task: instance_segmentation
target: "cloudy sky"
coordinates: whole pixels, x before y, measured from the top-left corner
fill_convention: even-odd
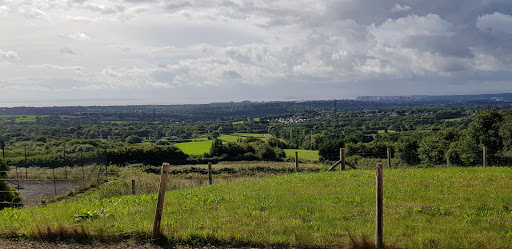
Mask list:
[[[351,98],[363,95],[465,94],[512,92],[512,0],[295,0],[291,1],[269,0],[183,0],[168,1],[150,0],[55,0],[51,1],[0,0],[0,105],[119,104],[134,104],[199,103],[230,100],[279,100]]]

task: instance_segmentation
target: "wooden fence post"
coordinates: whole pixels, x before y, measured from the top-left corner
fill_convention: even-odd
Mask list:
[[[55,168],[52,168],[53,179],[54,187],[54,194],[57,195],[56,183]]]
[[[345,148],[340,148],[340,171],[345,170]]]
[[[483,146],[483,166],[486,167],[487,167],[487,150],[486,146]]]
[[[16,165],[16,172],[17,186],[18,191],[20,188],[19,181],[18,172],[18,168]]]
[[[387,148],[387,156],[388,164],[388,168],[391,168],[391,152],[390,148]]]
[[[101,165],[99,165],[98,168],[98,174],[97,179],[98,185],[100,183],[101,171]]]
[[[295,151],[295,172],[298,172],[299,170],[299,164],[298,151]]]
[[[208,171],[209,185],[212,185],[212,163],[210,162],[208,162]]]
[[[169,169],[169,164],[167,163],[163,163],[161,173],[160,185],[157,202],[157,205],[154,218],[153,228],[151,236],[154,239],[160,236],[161,232],[160,228],[161,220],[163,212],[163,207],[165,195],[165,193],[167,185],[167,180]]]
[[[383,243],[383,173],[382,164],[378,162],[377,166],[376,175],[376,227],[375,238],[376,248],[378,249],[382,249],[384,248]]]
[[[132,195],[135,195],[136,193],[135,182],[136,181],[132,179],[131,181]]]

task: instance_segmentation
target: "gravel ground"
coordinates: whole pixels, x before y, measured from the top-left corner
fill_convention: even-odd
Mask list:
[[[39,204],[42,198],[55,198],[56,196],[65,195],[70,191],[76,188],[80,185],[81,180],[44,180],[22,179],[18,181],[15,179],[5,180],[10,186],[17,189],[23,197],[23,203],[26,205],[34,205]]]

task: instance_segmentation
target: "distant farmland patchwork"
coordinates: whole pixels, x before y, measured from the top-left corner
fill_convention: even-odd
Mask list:
[[[38,117],[40,118],[49,117],[49,115],[6,115],[0,115],[0,121],[5,121],[14,120],[14,122],[19,123],[35,123]]]

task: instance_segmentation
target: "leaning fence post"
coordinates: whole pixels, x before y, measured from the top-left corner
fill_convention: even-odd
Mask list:
[[[375,238],[376,248],[378,249],[382,249],[384,248],[383,243],[383,173],[382,164],[378,162],[376,172],[376,227]]]
[[[16,166],[16,173],[17,187],[18,191],[20,188],[19,180],[18,171],[18,166]]]
[[[391,152],[390,148],[387,148],[387,156],[388,164],[388,168],[391,168]]]
[[[345,148],[340,148],[340,170],[345,170]]]
[[[208,162],[208,171],[209,185],[212,185],[212,163],[210,162]]]
[[[295,151],[295,172],[298,172],[299,170],[299,164],[298,151]]]
[[[169,170],[169,164],[167,163],[163,163],[161,173],[160,185],[157,202],[157,205],[154,218],[153,228],[151,236],[153,239],[157,238],[161,234],[160,227],[161,220],[163,211],[163,207],[167,182],[167,178]]]
[[[486,167],[487,167],[487,147],[485,146],[483,146],[483,166]]]

